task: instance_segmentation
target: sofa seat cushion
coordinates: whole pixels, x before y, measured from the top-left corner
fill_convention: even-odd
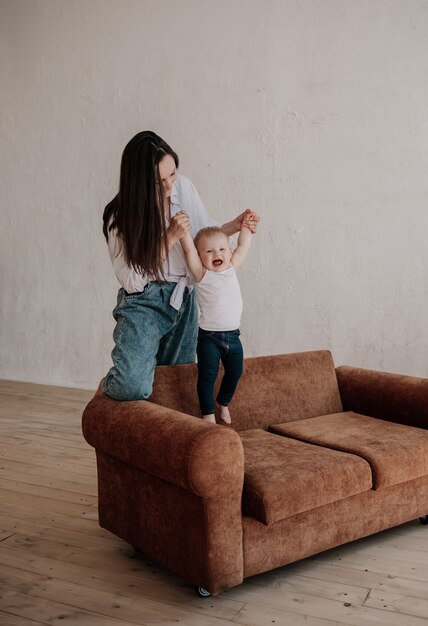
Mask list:
[[[357,455],[366,460],[371,466],[373,477],[373,485],[375,489],[394,485],[427,475],[428,471],[428,431],[415,427],[390,422],[351,412],[342,412],[315,417],[300,421],[277,424],[268,428],[271,432],[302,441]]]
[[[244,513],[268,525],[299,513],[343,499],[368,490],[372,487],[370,465],[358,456],[304,443],[291,438],[279,436],[260,429],[253,429],[239,432],[244,450],[244,469],[243,507]]]

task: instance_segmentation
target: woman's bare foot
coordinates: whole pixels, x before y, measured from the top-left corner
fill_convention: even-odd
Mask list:
[[[206,421],[210,422],[215,424],[216,423],[215,416],[214,414],[206,414],[208,415],[203,415],[202,418],[203,419]]]
[[[223,422],[229,425],[232,423],[232,422],[228,406],[224,406],[219,404],[220,417]]]

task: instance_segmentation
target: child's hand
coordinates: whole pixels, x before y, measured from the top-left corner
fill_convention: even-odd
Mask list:
[[[254,235],[257,231],[257,225],[260,220],[259,215],[251,210],[252,209],[248,209],[243,213],[243,218],[241,224],[241,228],[248,228]]]

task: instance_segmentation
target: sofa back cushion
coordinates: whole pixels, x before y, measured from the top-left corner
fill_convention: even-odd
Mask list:
[[[330,351],[313,351],[290,354],[246,358],[244,364],[244,372],[230,408],[234,428],[239,431],[251,428],[266,428],[270,425],[343,411],[332,357]],[[173,366],[160,366],[156,368],[154,388],[150,401],[196,416],[200,415],[196,390],[197,372],[197,364]],[[222,372],[220,368],[216,392],[217,392]]]

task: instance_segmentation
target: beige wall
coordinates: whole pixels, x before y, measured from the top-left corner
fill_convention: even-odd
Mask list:
[[[338,362],[428,376],[427,298],[428,294],[428,2],[420,0],[88,0],[0,0],[1,212],[1,308],[0,377],[93,388],[109,366],[116,285],[101,232],[101,210],[116,192],[121,150],[135,132],[149,128],[161,134],[181,155],[181,172],[194,181],[211,215],[221,222],[249,205],[261,213],[263,221],[240,279],[246,307],[241,332],[248,356],[328,347]]]

